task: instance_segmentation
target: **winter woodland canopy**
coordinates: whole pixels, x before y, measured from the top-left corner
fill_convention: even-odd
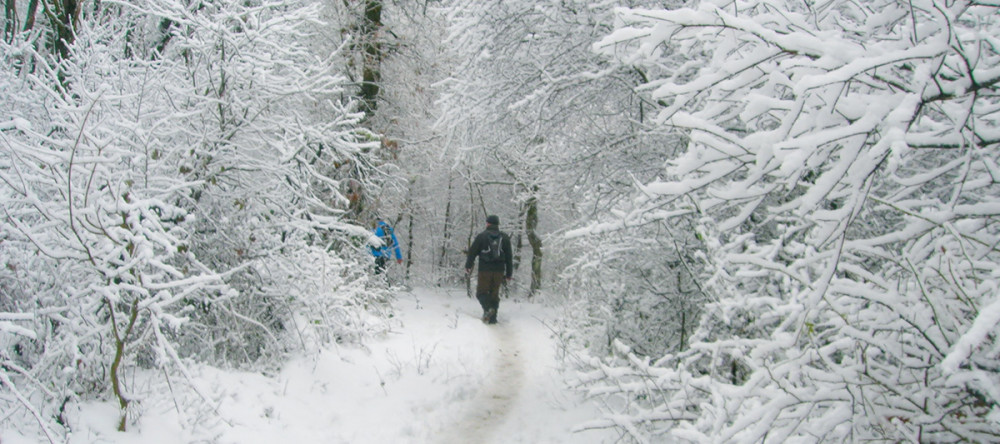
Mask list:
[[[204,0],[65,1],[6,0],[0,49],[0,203],[0,427],[59,443],[72,432],[64,412],[89,399],[115,402],[123,432],[140,416],[141,397],[127,376],[146,369],[188,383],[191,364],[268,371],[293,352],[312,353],[336,343],[360,344],[386,330],[395,287],[377,284],[370,272],[370,224],[377,215],[393,224],[407,259],[395,277],[423,285],[462,286],[465,250],[488,214],[498,214],[515,244],[518,273],[511,292],[568,308],[558,334],[571,353],[572,383],[607,411],[580,428],[614,428],[628,442],[997,442],[1000,436],[1000,99],[1000,4],[990,1],[612,1]]]

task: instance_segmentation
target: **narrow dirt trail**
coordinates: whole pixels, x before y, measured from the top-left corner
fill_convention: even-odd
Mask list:
[[[509,323],[502,323],[488,327],[492,330],[490,336],[494,342],[484,346],[491,349],[490,354],[494,359],[493,367],[473,400],[472,404],[461,418],[440,436],[438,444],[455,444],[501,442],[493,437],[499,425],[503,423],[510,414],[524,387],[523,359],[521,349],[520,339],[516,329]]]

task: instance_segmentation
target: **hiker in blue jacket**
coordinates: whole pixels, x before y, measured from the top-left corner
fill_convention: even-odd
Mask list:
[[[375,259],[375,274],[381,274],[385,269],[390,258],[391,253],[393,250],[397,263],[402,264],[402,257],[398,242],[393,230],[390,225],[383,221],[381,217],[377,217],[374,226],[374,234],[382,241],[382,245],[377,247],[370,245],[370,251]]]
[[[475,238],[467,253],[467,260],[465,265],[466,273],[471,275],[474,262],[479,257],[479,264],[476,291],[476,296],[484,311],[482,319],[484,323],[493,324],[497,323],[497,312],[499,304],[499,293],[501,285],[505,280],[509,281],[512,277],[513,269],[511,244],[509,236],[499,230],[499,218],[495,215],[488,215],[486,229]]]

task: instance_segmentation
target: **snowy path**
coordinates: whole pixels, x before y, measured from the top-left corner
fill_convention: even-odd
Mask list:
[[[398,296],[396,326],[385,338],[369,341],[365,347],[344,347],[293,359],[272,376],[202,367],[193,370],[194,378],[212,403],[183,390],[178,380],[169,389],[154,381],[148,387],[136,387],[145,405],[140,423],[127,434],[114,433],[115,407],[110,403],[95,403],[79,415],[72,443],[216,443],[431,444],[592,443],[615,442],[615,435],[605,431],[572,432],[573,427],[595,417],[594,409],[564,386],[554,337],[544,321],[552,318],[552,312],[536,304],[502,300],[498,325],[484,325],[479,319],[481,312],[477,302],[460,290],[420,289]]]
[[[507,323],[490,327],[491,336],[489,340],[493,341],[489,346],[494,348],[495,361],[488,381],[481,386],[472,403],[458,422],[449,426],[438,442],[442,444],[455,444],[467,442],[490,442],[496,424],[503,421],[510,415],[515,402],[525,385],[522,367],[524,365],[520,350],[520,340],[515,329]]]
[[[581,434],[570,431],[573,426],[587,420],[593,412],[581,404],[579,396],[564,389],[559,370],[561,364],[556,357],[556,344],[544,320],[553,315],[535,304],[502,301],[500,312],[500,324],[484,326],[479,319],[481,312],[477,302],[459,291],[417,289],[413,294],[401,297],[399,306],[404,335],[412,343],[435,344],[435,356],[430,359],[428,382],[444,381],[452,389],[440,392],[441,398],[419,405],[418,411],[429,405],[441,405],[427,414],[427,428],[415,436],[399,436],[395,439],[442,444],[486,443],[594,443],[611,441],[610,435],[591,432]],[[390,343],[385,344],[390,349],[396,348]]]

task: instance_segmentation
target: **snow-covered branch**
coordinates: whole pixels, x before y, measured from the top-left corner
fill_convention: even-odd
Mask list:
[[[659,123],[689,133],[688,150],[669,164],[663,178],[642,185],[629,220],[643,220],[642,210],[665,214],[698,208],[710,277],[703,282],[710,300],[689,351],[670,370],[652,405],[670,412],[672,403],[695,396],[699,414],[695,419],[659,421],[647,428],[651,435],[661,425],[676,439],[695,442],[781,442],[788,439],[853,440],[992,441],[1000,432],[989,418],[995,405],[998,361],[994,337],[983,333],[998,325],[994,313],[1000,234],[994,222],[998,203],[995,105],[997,49],[983,37],[1000,29],[994,6],[966,3],[880,1],[862,8],[845,4],[804,5],[778,1],[746,1],[720,7],[708,3],[672,10],[621,10],[621,26],[594,47],[601,52],[655,74],[644,88],[662,106]],[[610,232],[615,216],[608,221],[573,233]],[[701,382],[697,391],[674,388],[694,377]]]

